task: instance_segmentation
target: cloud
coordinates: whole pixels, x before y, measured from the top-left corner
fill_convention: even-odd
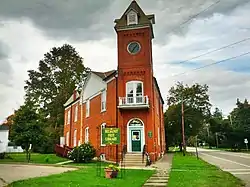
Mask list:
[[[83,58],[86,66],[97,71],[104,71],[117,68],[117,46],[113,20],[121,16],[132,0],[116,1],[98,1],[68,0],[42,1],[36,0],[32,1],[24,0],[20,3],[13,0],[2,0],[0,8],[0,70],[6,73],[0,78],[5,84],[0,84],[0,102],[5,110],[0,111],[0,120],[6,117],[23,102],[24,90],[23,91],[24,81],[28,78],[27,69],[37,69],[39,60],[53,47],[68,43],[75,47]],[[162,94],[166,98],[169,88],[179,81],[190,84],[195,83],[208,84],[212,103],[221,108],[226,114],[233,108],[237,97],[241,99],[249,98],[248,93],[250,93],[249,82],[249,56],[240,58],[197,71],[191,69],[198,67],[249,51],[249,41],[236,46],[204,56],[189,63],[173,64],[206,52],[243,39],[250,36],[249,0],[234,0],[222,1],[213,8],[184,26],[180,33],[170,31],[189,17],[216,1],[210,1],[195,0],[191,2],[184,0],[167,1],[163,0],[148,1],[144,0],[139,0],[139,4],[147,14],[155,13],[156,17],[156,25],[154,25],[155,37],[153,41],[153,59],[155,76],[158,80]],[[172,76],[187,71],[189,72],[181,76]],[[5,85],[9,79],[9,84]]]
[[[12,0],[2,0],[0,8],[0,17],[13,20],[28,19],[34,23],[36,27],[40,29],[53,39],[58,38],[58,39],[65,38],[84,41],[89,40],[98,40],[109,36],[113,33],[114,19],[119,18],[132,0],[117,1],[107,0],[103,1],[95,0],[56,0],[52,1],[46,0],[35,0],[31,1],[27,0],[18,1]],[[175,28],[190,17],[214,3],[216,0],[193,0],[191,4],[189,1],[183,0],[168,1],[162,0],[149,1],[141,0],[139,3],[146,13],[155,13],[158,26],[156,33],[158,37],[156,41],[160,43],[168,39],[169,32],[179,33],[179,29],[172,31]],[[228,0],[226,3],[222,1],[210,9],[199,16],[201,18],[208,18],[215,13],[226,14],[237,7],[241,6],[250,1],[250,0]],[[186,33],[188,24],[180,31]]]

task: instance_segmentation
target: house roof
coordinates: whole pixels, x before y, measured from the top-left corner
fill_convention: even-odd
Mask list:
[[[129,6],[121,17],[120,19],[116,19],[114,22],[116,23],[115,28],[116,30],[129,28],[133,28],[145,26],[150,26],[152,33],[152,38],[154,37],[153,33],[153,29],[152,24],[155,24],[155,16],[153,14],[149,15],[146,15],[135,0],[133,0]],[[138,16],[138,24],[134,25],[127,25],[127,20],[126,16],[130,10],[132,10],[136,12]]]
[[[162,102],[163,105],[164,103],[164,101],[162,96],[160,90],[159,86],[155,77],[153,77],[154,81],[155,84],[159,94],[160,98]]]
[[[3,125],[5,124],[1,125],[0,126],[0,131],[3,130],[9,130],[9,126],[7,125]]]
[[[64,105],[64,107],[66,107],[76,100],[80,98],[80,94],[76,91],[76,97],[74,100],[74,92]]]
[[[100,77],[101,79],[106,80],[110,77],[116,73],[116,70],[113,70],[105,72],[100,72],[90,71]]]

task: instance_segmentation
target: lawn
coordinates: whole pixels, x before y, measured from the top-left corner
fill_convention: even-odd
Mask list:
[[[155,171],[149,170],[126,170],[125,175],[123,178],[120,177],[116,179],[108,179],[104,178],[104,172],[102,168],[101,170],[102,176],[96,176],[97,171],[97,167],[87,167],[75,171],[67,172],[61,174],[53,175],[46,177],[35,178],[27,180],[14,182],[8,186],[13,187],[24,187],[28,186],[37,187],[43,186],[56,187],[92,187],[96,186],[103,187],[113,187],[111,186],[118,187],[141,187],[145,182],[153,173]]]
[[[32,153],[30,163],[47,164],[53,164],[65,161],[69,160],[68,159],[59,157],[54,154],[46,154]],[[9,153],[8,155],[7,153],[7,158],[4,159],[0,159],[0,163],[9,163],[13,162],[18,163],[16,162],[23,163],[27,163],[26,156],[26,154],[24,153]]]
[[[240,187],[244,186],[242,181],[229,173],[221,170],[214,166],[209,164],[202,160],[198,159],[190,154],[186,154],[185,158],[181,153],[176,153],[174,156],[172,165],[172,169],[170,174],[170,178],[169,182],[168,187]]]

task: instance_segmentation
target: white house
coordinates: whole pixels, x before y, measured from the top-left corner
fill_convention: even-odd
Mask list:
[[[6,152],[7,150],[8,144],[9,130],[9,126],[5,125],[0,125],[0,153]]]

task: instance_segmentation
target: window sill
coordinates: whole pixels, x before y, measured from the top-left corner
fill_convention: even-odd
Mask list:
[[[100,146],[102,147],[106,147],[106,145],[104,144],[102,145]]]
[[[106,112],[106,109],[102,110],[101,109],[101,113]]]

